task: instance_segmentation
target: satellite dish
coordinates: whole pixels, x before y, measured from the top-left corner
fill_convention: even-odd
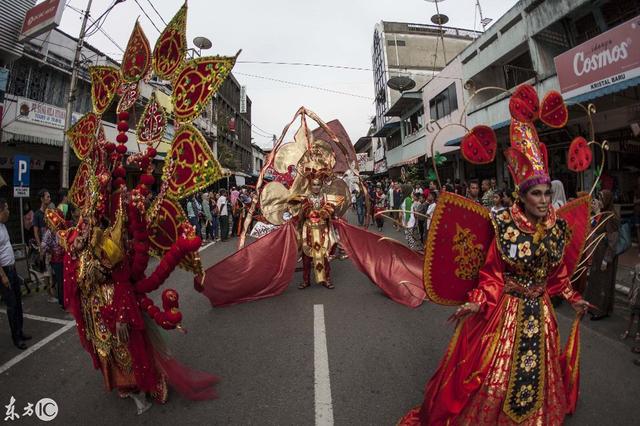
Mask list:
[[[431,22],[437,25],[441,26],[446,24],[449,20],[448,16],[443,14],[436,14],[431,17]]]
[[[389,79],[387,83],[387,86],[392,89],[402,92],[413,89],[416,85],[415,81],[409,77],[405,76],[396,76]]]
[[[195,46],[199,48],[201,50],[206,50],[211,48],[212,47],[212,43],[208,38],[199,36],[194,38],[193,42]]]

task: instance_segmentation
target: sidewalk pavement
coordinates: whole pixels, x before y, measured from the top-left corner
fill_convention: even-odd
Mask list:
[[[640,264],[640,248],[635,243],[634,246],[621,255],[619,256],[618,265],[618,271],[616,277],[616,291],[626,297],[629,293],[631,286],[636,264]]]

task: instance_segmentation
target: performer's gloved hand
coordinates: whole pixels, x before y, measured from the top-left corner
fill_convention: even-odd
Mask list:
[[[597,309],[597,307],[591,304],[585,300],[581,299],[571,304],[573,308],[578,314],[582,314],[586,313],[589,308],[598,310]]]
[[[448,318],[448,322],[454,322],[459,320],[471,314],[477,313],[480,309],[480,305],[475,303],[467,302],[460,306],[459,306],[455,313]]]

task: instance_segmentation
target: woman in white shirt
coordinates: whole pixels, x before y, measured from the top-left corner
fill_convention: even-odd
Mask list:
[[[552,205],[556,210],[565,205],[567,201],[563,185],[561,181],[557,180],[553,180],[551,183],[552,197]]]

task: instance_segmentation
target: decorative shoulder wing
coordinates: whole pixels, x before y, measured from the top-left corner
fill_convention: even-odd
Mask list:
[[[576,273],[580,274],[583,271],[578,271],[579,267],[579,263],[584,256],[585,249],[585,245],[591,229],[590,219],[591,197],[587,195],[570,202],[557,210],[557,216],[562,219],[567,223],[567,238],[565,242],[565,246],[563,260],[567,268],[568,275],[571,277]]]
[[[477,286],[478,274],[483,264],[494,235],[489,213],[484,207],[466,198],[446,191],[439,198],[432,218],[425,250],[423,279],[427,296],[433,302],[445,305],[455,305],[466,302],[468,292]]]

